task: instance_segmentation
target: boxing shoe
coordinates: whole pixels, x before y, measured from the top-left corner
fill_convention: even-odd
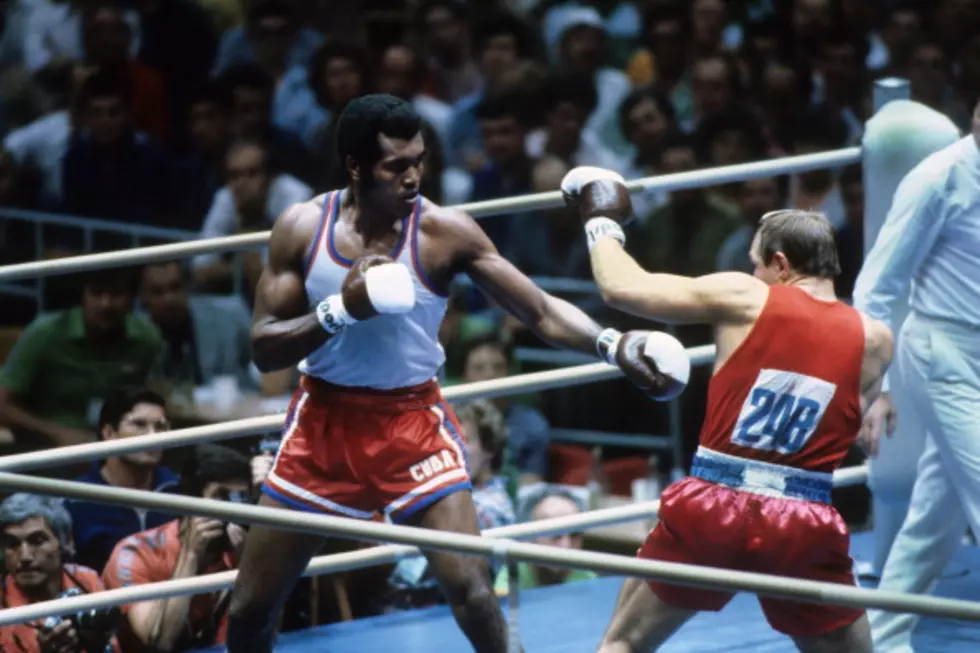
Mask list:
[[[668,401],[677,397],[686,387],[689,380],[691,368],[690,358],[681,342],[667,333],[652,331],[632,331],[622,334],[613,329],[606,329],[597,340],[597,348],[600,354],[607,362],[620,368],[628,380],[656,401]]]
[[[410,311],[416,303],[415,284],[408,267],[385,256],[369,255],[357,259],[342,283],[341,293],[325,298],[317,307],[317,316],[324,329],[329,333],[334,334],[352,324],[384,314],[401,314]]]

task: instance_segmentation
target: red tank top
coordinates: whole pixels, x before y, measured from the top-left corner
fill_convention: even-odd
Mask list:
[[[701,445],[715,451],[744,458],[816,471],[830,472],[838,467],[855,440],[861,424],[860,383],[865,343],[864,327],[859,312],[843,303],[822,301],[795,287],[772,286],[765,305],[752,330],[709,383],[707,412],[700,438]]]

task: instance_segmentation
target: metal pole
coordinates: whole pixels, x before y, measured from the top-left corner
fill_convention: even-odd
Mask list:
[[[873,590],[800,579],[640,559],[483,537],[278,509],[131,490],[4,473],[0,473],[0,488],[59,496],[187,514],[201,515],[242,524],[258,524],[278,529],[361,540],[410,544],[423,548],[486,557],[505,555],[512,559],[540,565],[593,570],[597,572],[639,577],[686,586],[733,591],[749,591],[769,597],[863,608],[875,608],[897,612],[980,621],[980,603]]]
[[[212,239],[207,239],[127,250],[65,258],[55,261],[41,261],[0,267],[0,281],[74,273],[94,269],[143,264],[189,257],[200,254],[257,249],[267,245],[270,232],[266,231]],[[858,146],[831,151],[652,177],[634,180],[626,184],[632,192],[659,190],[666,191],[715,185],[756,178],[790,174],[826,168],[838,168],[860,161],[861,151]],[[553,208],[563,205],[561,191],[548,192],[460,205],[455,208],[476,217]]]

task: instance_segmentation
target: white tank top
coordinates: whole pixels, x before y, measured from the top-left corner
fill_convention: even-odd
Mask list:
[[[420,196],[409,216],[402,219],[401,237],[390,256],[408,267],[412,271],[416,289],[416,305],[410,312],[397,315],[381,315],[352,325],[329,340],[299,364],[300,372],[337,385],[387,390],[415,386],[434,378],[445,361],[445,353],[437,337],[447,306],[447,296],[436,291],[419,264],[418,242],[422,200]],[[311,310],[326,297],[340,292],[342,283],[354,261],[343,257],[334,244],[334,233],[343,191],[334,191],[325,196],[323,216],[306,263],[305,287]]]

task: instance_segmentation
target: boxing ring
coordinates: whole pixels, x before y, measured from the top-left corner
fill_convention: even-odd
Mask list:
[[[316,514],[50,479],[23,474],[31,470],[95,460],[126,454],[264,434],[282,429],[286,415],[278,414],[168,432],[0,458],[0,489],[38,493],[209,518],[378,543],[376,547],[314,558],[305,575],[331,574],[391,563],[420,554],[420,549],[449,551],[513,562],[592,570],[604,576],[633,576],[693,586],[812,602],[910,613],[924,616],[920,642],[932,650],[957,651],[980,641],[980,627],[948,621],[980,622],[980,586],[969,577],[949,578],[939,585],[939,596],[912,595],[760,574],[645,560],[603,553],[547,547],[522,540],[656,517],[659,501],[642,502],[560,518],[493,529],[478,537]],[[515,638],[520,636],[530,651],[593,651],[613,610],[620,578],[601,579],[519,593],[516,582],[510,583],[507,611]],[[380,650],[420,651],[468,650],[446,607],[438,607],[326,626],[283,636],[276,650],[299,651],[328,648],[334,652]],[[866,136],[865,146],[630,181],[630,191],[674,190],[865,163],[885,156],[894,148],[908,146],[894,124],[884,145],[873,145]],[[740,593],[723,613],[698,615],[662,650],[669,651],[792,651],[788,639],[770,632],[752,598]],[[268,232],[0,267],[0,282],[189,257],[197,254],[255,249],[266,245]],[[134,602],[211,592],[232,587],[237,570],[114,590],[0,610],[0,626]],[[605,363],[592,363],[447,388],[444,397],[453,402],[556,389],[617,378],[622,373]],[[464,205],[459,208],[480,216],[561,206],[560,191]],[[835,488],[869,483],[868,466],[840,470],[834,474]],[[876,107],[907,95],[907,86],[883,79],[876,85]],[[715,359],[713,345],[687,349],[693,366],[709,364]],[[962,549],[954,566],[980,566],[980,552]],[[864,555],[873,548],[867,536],[856,536],[851,549]]]

